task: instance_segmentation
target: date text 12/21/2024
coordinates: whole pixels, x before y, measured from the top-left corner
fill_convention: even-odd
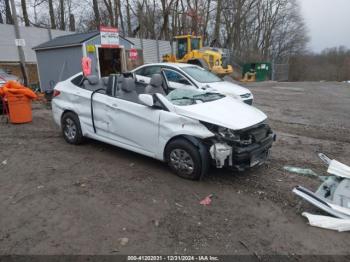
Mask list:
[[[128,256],[127,259],[129,261],[219,261],[219,258],[216,256],[198,255],[200,256],[182,256],[174,255],[170,255],[168,256]]]

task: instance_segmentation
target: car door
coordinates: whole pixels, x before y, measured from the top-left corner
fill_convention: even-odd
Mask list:
[[[190,88],[196,88],[191,82],[188,78],[179,72],[175,70],[168,68],[163,68],[163,72],[168,84],[168,86],[171,90],[179,88],[187,89]]]
[[[82,129],[86,132],[93,134],[95,133],[94,131],[92,118],[91,111],[91,97],[92,91],[84,88],[84,85],[80,86],[75,83],[75,78],[68,84],[72,86],[66,90],[69,92],[70,104],[74,105],[73,106],[73,111],[77,113],[82,126]],[[94,122],[97,135],[105,137],[108,137],[108,121],[105,116],[105,113],[107,109],[105,100],[108,96],[102,93],[95,93],[93,97],[92,102],[94,117]],[[81,82],[81,76],[78,76],[77,79],[80,77]]]
[[[151,77],[155,74],[160,74],[161,70],[161,66],[153,65],[149,65],[151,66],[145,66],[135,71],[136,78],[136,82],[145,86],[146,86],[150,83]]]
[[[117,97],[110,97],[108,102],[115,105],[109,109],[107,116],[109,123],[108,129],[109,129],[110,138],[129,147],[129,149],[134,149],[134,150],[145,154],[151,156],[155,155],[159,137],[158,136],[158,129],[160,110],[156,109],[137,103],[121,99]]]

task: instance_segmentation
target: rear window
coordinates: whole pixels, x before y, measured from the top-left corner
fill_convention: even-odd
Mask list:
[[[146,66],[148,67],[144,67],[140,69],[135,72],[137,76],[138,75],[147,77],[151,77],[155,74],[160,74],[161,70],[161,67],[159,66]]]

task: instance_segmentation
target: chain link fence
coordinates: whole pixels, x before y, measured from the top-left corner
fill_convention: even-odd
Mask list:
[[[275,81],[289,81],[289,63],[274,63],[272,66],[272,80]]]

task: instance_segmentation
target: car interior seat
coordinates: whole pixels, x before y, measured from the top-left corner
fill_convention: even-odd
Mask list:
[[[91,75],[84,78],[86,79],[83,81],[83,87],[88,90],[93,91],[97,90],[98,89],[104,88],[105,89],[104,85],[100,82],[98,77],[95,75]]]
[[[121,90],[122,85],[124,80],[125,79],[123,75],[119,75],[117,79],[117,89],[116,87],[117,92],[120,92]]]
[[[154,74],[152,77],[148,86],[146,86],[145,91],[146,94],[154,94],[159,93],[165,96],[166,96],[165,89],[164,91],[163,84],[163,79],[161,75],[159,74]]]
[[[118,97],[121,99],[137,103],[139,102],[138,97],[138,95],[135,89],[135,80],[131,78],[124,78],[122,83],[120,92],[118,92]]]

